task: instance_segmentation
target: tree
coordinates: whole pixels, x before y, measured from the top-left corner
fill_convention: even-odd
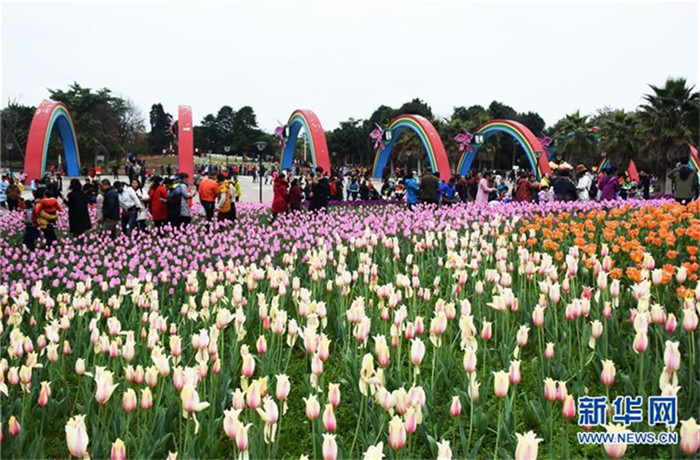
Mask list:
[[[634,113],[629,113],[622,110],[615,110],[600,114],[596,122],[600,129],[599,133],[601,138],[600,147],[601,151],[605,152],[609,161],[620,168],[625,169],[629,163],[630,159],[635,159],[637,164],[641,159],[639,156],[640,146],[639,136],[637,132],[638,126],[638,116]]]
[[[588,116],[582,116],[578,110],[575,113],[567,115],[556,123],[554,127],[555,139],[555,143],[557,154],[564,160],[576,163],[593,164],[597,164],[599,160],[599,154],[597,150],[598,136],[593,130]]]
[[[403,104],[397,111],[397,115],[409,114],[421,116],[429,120],[433,120],[433,115],[431,107],[419,98],[415,98],[409,102]]]
[[[171,143],[175,139],[170,131],[170,117],[172,116],[164,111],[162,104],[158,103],[152,105],[149,116],[151,129],[147,136],[148,145],[149,149],[152,154],[159,154],[165,149],[169,148]]]
[[[127,150],[135,150],[139,139],[145,131],[144,119],[139,109],[133,101],[128,99],[119,99],[115,100],[114,105],[118,118],[118,134],[120,142]],[[146,153],[137,150],[135,153]]]
[[[493,101],[489,106],[489,113],[492,119],[505,119],[514,120],[517,116],[517,112],[511,107],[501,103],[497,101]]]
[[[650,157],[653,172],[660,180],[663,191],[667,191],[666,186],[666,173],[681,157],[688,154],[688,143],[697,144],[699,132],[700,108],[700,96],[697,91],[693,92],[693,86],[687,86],[686,80],[682,78],[676,79],[669,78],[663,87],[650,86],[652,93],[644,95],[646,103],[641,106],[639,116],[639,132],[642,137],[643,147]]]
[[[1,127],[1,133],[2,163],[2,167],[22,167],[30,127],[36,108],[22,105],[11,99],[6,107],[0,111]],[[7,144],[13,145],[11,149],[7,149]]]
[[[65,103],[70,111],[75,127],[82,163],[85,165],[94,164],[97,155],[104,155],[107,162],[118,162],[125,156],[127,146],[125,142],[133,133],[140,130],[138,109],[132,104],[112,94],[110,89],[104,88],[94,91],[89,88],[83,88],[77,83],[73,83],[67,90],[49,89],[51,99]],[[50,147],[49,156],[56,152],[56,148]]]
[[[326,134],[328,146],[333,162],[341,161],[351,163],[361,163],[360,158],[368,158],[371,152],[368,146],[369,133],[361,120],[351,119],[340,123],[338,128]],[[334,152],[338,157],[333,157]]]

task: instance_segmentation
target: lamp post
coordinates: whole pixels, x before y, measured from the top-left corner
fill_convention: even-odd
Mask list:
[[[307,158],[307,134],[304,130],[301,135],[302,136],[303,144],[303,149],[304,153],[303,155],[304,161],[306,164]]]
[[[227,145],[223,147],[224,151],[226,155],[226,162],[227,168],[229,165],[229,153],[232,147]]]
[[[262,203],[262,153],[265,148],[267,144],[265,141],[259,141],[255,143],[255,145],[258,151],[259,167],[258,173],[259,177],[258,179],[259,183],[259,202]]]
[[[13,146],[14,145],[10,142],[6,142],[5,146],[8,151],[8,155],[10,158],[10,162],[11,160],[11,153]],[[2,170],[2,166],[1,153],[0,156],[0,170]]]

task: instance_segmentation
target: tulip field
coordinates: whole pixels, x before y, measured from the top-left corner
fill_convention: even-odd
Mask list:
[[[700,440],[700,377],[699,284],[700,205],[657,200],[610,203],[572,203],[469,205],[409,208],[392,204],[332,207],[327,214],[286,213],[270,226],[268,207],[241,203],[236,223],[207,224],[199,218],[183,232],[141,233],[111,241],[93,230],[79,246],[68,237],[66,215],[58,220],[59,245],[31,253],[21,247],[22,219],[20,212],[0,217],[0,390],[1,454],[3,458],[324,458],[689,458],[697,453]],[[577,432],[676,432],[679,442],[668,445],[579,445]],[[677,423],[649,425],[646,417],[648,396],[678,396]],[[618,396],[643,397],[644,420],[626,425],[611,421],[613,400]],[[579,424],[579,397],[607,397],[607,420],[598,426]]]

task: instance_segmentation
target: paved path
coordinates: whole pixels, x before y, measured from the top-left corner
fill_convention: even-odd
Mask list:
[[[259,202],[260,190],[260,186],[258,182],[253,183],[251,176],[239,176],[239,181],[241,188],[241,202]],[[269,183],[265,184],[263,179],[262,194],[263,203],[271,203],[273,198],[272,185],[272,179],[270,179]],[[68,193],[68,188],[71,178],[64,178],[62,185],[64,196]],[[30,198],[31,192],[30,194],[29,186],[26,186],[22,196],[26,199]],[[118,180],[122,181],[126,181],[128,177],[121,175]],[[113,182],[114,181],[113,176],[102,176]],[[81,183],[84,183],[84,177],[81,177]]]

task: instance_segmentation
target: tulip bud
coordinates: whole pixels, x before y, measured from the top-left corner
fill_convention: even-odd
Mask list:
[[[110,456],[110,460],[126,460],[126,452],[125,445],[121,439],[117,438],[117,439],[112,445]]]
[[[604,443],[604,449],[606,453],[610,458],[615,459],[621,458],[624,454],[627,448],[627,444],[621,443]],[[614,424],[610,425],[606,425],[607,433],[623,433],[629,431],[621,424]]]
[[[326,404],[323,415],[323,419],[324,429],[329,432],[335,431],[337,424],[332,404]]]
[[[679,343],[666,340],[665,344],[664,361],[666,369],[670,372],[675,372],[680,368],[681,358],[679,347]]]
[[[476,368],[477,364],[477,357],[472,347],[468,347],[465,351],[463,361],[463,365],[466,372],[469,373],[473,372]]]
[[[518,440],[514,457],[517,460],[529,460],[537,458],[538,450],[538,444],[543,440],[536,437],[536,434],[532,430],[524,434],[516,433],[517,440]]]
[[[51,392],[50,386],[48,381],[42,381],[41,383],[41,387],[38,402],[39,406],[43,407],[47,405]]]
[[[15,437],[20,434],[21,430],[21,427],[19,423],[14,415],[13,415],[9,417],[8,426],[8,432],[11,436]]]
[[[323,439],[322,450],[323,460],[334,460],[337,458],[338,450],[335,435],[331,434],[323,433]]]
[[[615,377],[615,365],[613,361],[609,360],[602,360],[603,368],[601,374],[601,381],[605,386],[610,386],[614,383]]]
[[[460,401],[459,396],[453,396],[449,411],[451,416],[455,418],[459,416],[461,412],[461,405]]]
[[[405,445],[407,436],[405,426],[403,422],[400,417],[394,416],[389,425],[389,438],[388,440],[389,444],[393,450],[398,451]]]
[[[512,360],[510,364],[509,372],[509,376],[510,382],[514,385],[518,385],[521,380],[520,366],[521,360]]]
[[[307,418],[312,421],[316,420],[318,418],[320,410],[320,405],[316,398],[315,394],[311,394],[308,398],[303,398],[306,403],[306,407],[305,412]]]
[[[694,418],[690,418],[681,422],[680,437],[680,445],[682,452],[689,456],[697,453],[700,445],[700,427]]]
[[[552,379],[548,377],[544,382],[544,394],[546,400],[551,402],[557,400],[556,389],[556,382]]]
[[[509,386],[509,374],[504,371],[499,371],[497,372],[493,372],[494,376],[494,392],[497,397],[502,398],[506,396],[508,392]]]
[[[549,360],[553,359],[555,354],[554,345],[554,343],[550,342],[549,341],[546,345],[545,354],[546,359]]]
[[[562,413],[565,418],[569,419],[573,418],[576,414],[576,408],[574,400],[572,395],[567,395],[562,408]]]
[[[483,320],[482,325],[481,337],[483,341],[489,341],[492,335],[492,323],[487,321]]]
[[[131,412],[136,409],[137,403],[137,399],[136,394],[133,389],[129,388],[123,393],[122,404],[123,409],[126,413]]]
[[[341,400],[340,385],[338,384],[329,383],[328,388],[328,400],[333,407],[336,408],[339,406]]]
[[[416,338],[411,340],[411,344],[410,357],[412,363],[417,366],[420,365],[424,357],[426,349],[425,345],[420,338]]]
[[[151,389],[148,387],[141,389],[141,400],[140,405],[141,409],[146,410],[150,409],[152,407],[153,403],[153,399]]]

